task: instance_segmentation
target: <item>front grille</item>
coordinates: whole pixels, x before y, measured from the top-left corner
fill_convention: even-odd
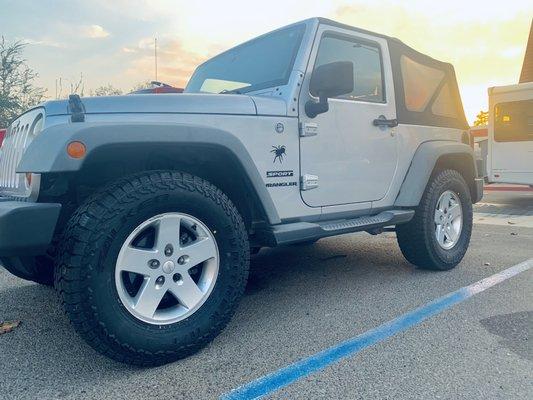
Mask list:
[[[32,130],[37,120],[42,117],[42,112],[37,109],[29,112],[20,117],[11,124],[7,132],[0,151],[0,196],[7,197],[23,198],[29,196],[32,189],[28,187],[24,174],[16,173],[16,170],[27,148],[33,139]]]

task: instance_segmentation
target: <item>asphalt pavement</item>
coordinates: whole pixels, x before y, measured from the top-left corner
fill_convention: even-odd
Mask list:
[[[0,399],[77,399],[81,398],[138,399],[215,399],[272,372],[362,334],[449,293],[497,273],[533,257],[533,228],[527,227],[530,215],[521,215],[525,219],[514,223],[494,224],[486,221],[475,224],[470,250],[461,264],[450,272],[431,272],[416,269],[405,261],[397,246],[394,232],[381,235],[356,234],[324,239],[313,245],[264,249],[253,259],[250,280],[240,308],[226,330],[208,347],[194,356],[163,367],[144,369],[119,364],[95,353],[74,332],[59,306],[54,290],[20,280],[0,268],[0,320],[22,320],[21,326],[0,337]],[[531,342],[533,327],[533,269],[529,269],[443,311],[428,319],[303,378],[279,390],[269,393],[269,399],[531,399],[533,392],[533,346]],[[529,206],[529,200],[500,200],[490,192],[476,208],[477,214],[507,214],[519,201],[521,210]],[[528,198],[527,192],[518,192],[517,198]],[[487,212],[486,204],[499,206]]]

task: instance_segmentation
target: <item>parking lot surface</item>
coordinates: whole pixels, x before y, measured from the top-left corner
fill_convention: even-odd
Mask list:
[[[237,313],[225,331],[208,347],[196,355],[163,367],[144,369],[119,364],[97,354],[76,335],[61,310],[53,290],[20,280],[0,268],[0,320],[21,320],[22,324],[10,333],[0,336],[0,397],[8,399],[36,398],[183,399],[214,399],[267,374],[363,333],[433,300],[533,257],[533,231],[527,220],[497,225],[482,221],[475,225],[470,249],[462,263],[450,272],[432,272],[415,269],[403,259],[393,232],[380,235],[355,234],[321,240],[314,245],[264,249],[252,261],[252,270],[246,294]],[[529,269],[450,308],[427,320],[270,394],[270,398],[313,399],[333,398],[362,399],[528,399],[533,392],[533,347],[530,340],[533,327],[533,269]],[[486,204],[499,205],[502,209],[484,213],[505,215],[514,200],[507,204],[489,194],[476,209],[478,218]],[[524,192],[513,195],[522,198]]]

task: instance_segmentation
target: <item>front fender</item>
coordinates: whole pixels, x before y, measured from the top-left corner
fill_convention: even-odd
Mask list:
[[[223,130],[193,124],[137,123],[78,123],[53,126],[42,131],[31,144],[24,155],[16,172],[49,173],[74,172],[82,168],[85,160],[89,159],[91,154],[106,146],[159,144],[163,145],[196,144],[214,145],[223,147],[230,152],[240,163],[248,177],[263,207],[270,223],[275,224],[281,222],[272,200],[248,151],[241,141],[229,132]],[[88,150],[85,157],[81,159],[70,158],[66,151],[67,145],[73,141],[82,141]]]

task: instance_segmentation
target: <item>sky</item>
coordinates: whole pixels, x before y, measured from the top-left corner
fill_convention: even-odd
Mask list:
[[[85,93],[100,86],[110,84],[127,92],[140,83],[155,79],[154,54],[154,38],[158,37],[158,80],[183,88],[197,65],[222,51],[265,32],[310,17],[320,16],[399,38],[408,45],[439,60],[451,62],[455,67],[467,118],[471,124],[479,111],[488,107],[487,87],[517,83],[533,14],[533,2],[529,0],[483,1],[473,0],[320,0],[271,0],[267,1],[239,0],[206,1],[198,0],[38,0],[0,0],[0,34],[11,40],[23,40],[28,43],[25,54],[28,64],[40,75],[35,83],[47,89],[47,97],[54,98],[56,94],[56,82],[61,78],[64,96],[83,74]]]

